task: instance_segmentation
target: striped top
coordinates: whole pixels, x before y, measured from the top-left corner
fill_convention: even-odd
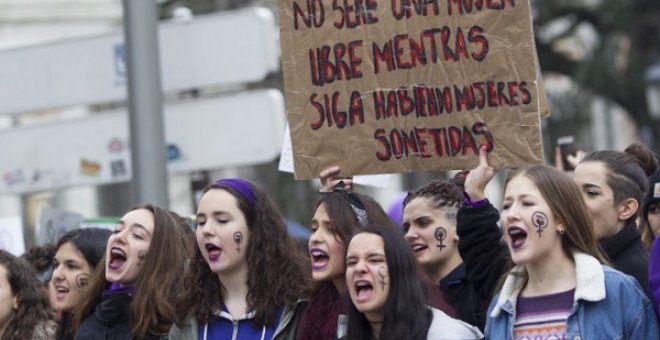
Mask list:
[[[513,331],[515,340],[554,340],[567,339],[566,326],[566,322],[572,306],[575,289],[568,291],[547,295],[532,297],[519,297],[517,301],[517,313]]]

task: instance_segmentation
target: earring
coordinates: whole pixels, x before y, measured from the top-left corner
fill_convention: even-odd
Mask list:
[[[563,229],[558,229],[559,234],[563,236],[565,233],[565,229],[561,228]]]

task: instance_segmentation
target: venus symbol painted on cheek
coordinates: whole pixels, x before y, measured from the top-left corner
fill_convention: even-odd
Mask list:
[[[145,250],[140,250],[138,253],[138,261],[139,259],[138,265],[141,265],[146,257],[147,253]]]
[[[542,231],[547,227],[548,223],[548,218],[546,214],[542,212],[538,211],[532,214],[532,222],[534,226],[537,230],[539,237],[541,237]]]
[[[379,281],[381,285],[381,289],[384,290],[385,284],[385,278],[387,275],[385,267],[382,267],[382,266],[378,268],[378,271],[377,271],[380,277],[380,279]]]
[[[79,273],[76,277],[76,282],[78,289],[82,291],[89,283],[90,279],[90,275],[89,275],[86,273]]]
[[[436,239],[439,243],[438,242],[437,247],[442,248],[446,247],[444,244],[444,240],[446,237],[446,231],[443,227],[440,227],[436,228],[434,235]]]
[[[236,248],[237,251],[240,251],[240,244],[242,243],[243,237],[242,233],[239,231],[238,231],[233,234],[233,239],[236,244],[237,247]]]

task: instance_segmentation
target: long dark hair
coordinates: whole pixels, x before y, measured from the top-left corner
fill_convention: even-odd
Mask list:
[[[142,339],[152,335],[166,335],[174,322],[174,315],[177,308],[175,298],[181,294],[183,276],[186,264],[191,257],[193,244],[193,235],[191,230],[180,216],[166,209],[150,204],[140,206],[135,207],[129,211],[141,209],[149,210],[154,215],[154,232],[144,264],[138,276],[135,292],[130,306],[129,317],[132,327],[131,333],[134,339]],[[72,320],[72,328],[74,333],[86,317],[91,314],[101,298],[102,292],[111,285],[105,277],[105,265],[98,265],[95,270],[90,283],[83,296],[80,306],[74,312],[74,316]]]
[[[361,228],[361,224],[354,210],[351,206],[351,201],[358,200],[365,212],[367,217],[366,224],[374,224],[393,229],[397,228],[396,223],[392,221],[382,207],[372,198],[366,195],[354,192],[346,192],[339,190],[325,193],[324,192],[316,204],[315,209],[322,205],[325,207],[332,225],[334,234],[342,244],[347,245],[351,237],[357,230]]]
[[[390,281],[390,290],[384,305],[384,315],[383,324],[378,339],[383,340],[414,339],[426,339],[432,320],[432,311],[426,307],[425,288],[417,273],[417,264],[413,251],[400,232],[391,229],[378,226],[370,226],[356,231],[355,235],[362,233],[371,233],[382,237],[384,242],[384,249]],[[347,339],[356,340],[370,340],[375,338],[370,325],[364,314],[358,311],[350,300],[348,310],[348,322]]]
[[[85,228],[72,230],[63,235],[58,241],[55,249],[55,253],[62,246],[69,242],[82,254],[92,271],[91,275],[100,262],[104,257],[108,239],[111,234],[110,230],[98,228]],[[57,339],[70,339],[74,336],[71,332],[71,323],[72,317],[71,313],[64,313],[58,323]]]
[[[110,230],[98,228],[85,228],[72,230],[63,235],[58,241],[56,248],[58,251],[60,247],[70,241],[76,249],[81,252],[83,256],[91,268],[95,268],[98,264],[105,254],[108,239],[111,234]]]
[[[43,246],[35,245],[27,249],[20,257],[26,260],[35,270],[41,282],[47,286],[52,276],[53,268],[53,259],[57,249],[54,244],[44,244]]]
[[[307,270],[306,257],[294,239],[288,234],[284,218],[267,194],[253,183],[248,182],[255,199],[252,204],[239,192],[225,184],[213,184],[205,189],[204,194],[211,190],[225,190],[237,200],[239,208],[244,215],[250,235],[247,246],[246,259],[248,268],[247,281],[248,292],[246,297],[248,309],[255,312],[254,324],[259,327],[275,324],[278,308],[282,306],[295,304],[298,299],[307,297],[311,289],[311,276]],[[217,275],[211,271],[197,246],[196,253],[185,281],[186,289],[178,305],[177,325],[182,325],[188,315],[192,314],[200,323],[207,324],[212,320],[214,310],[220,309],[223,305],[224,288]]]
[[[315,210],[323,205],[331,222],[335,238],[343,245],[347,245],[352,234],[362,226],[350,204],[357,202],[365,210],[367,223],[374,223],[388,228],[395,229],[396,225],[378,203],[369,196],[357,193],[339,190],[323,193],[315,205]],[[299,339],[314,339],[323,340],[336,338],[337,320],[339,315],[346,312],[346,305],[345,300],[331,281],[327,280],[316,284],[311,296],[309,304],[304,316]]]
[[[611,187],[614,197],[614,205],[618,204],[629,198],[635,199],[638,203],[641,209],[643,202],[643,198],[648,189],[649,184],[647,177],[652,175],[658,167],[658,161],[649,149],[639,143],[633,143],[622,152],[613,150],[601,150],[592,152],[586,155],[580,163],[593,162],[602,162],[609,171],[606,175],[607,184]],[[635,221],[640,209],[638,209],[627,221]]]
[[[52,319],[49,309],[48,299],[41,283],[37,278],[35,271],[26,260],[15,256],[3,250],[0,250],[0,264],[4,267],[7,272],[7,280],[11,289],[12,295],[17,298],[17,308],[12,311],[12,316],[4,331],[2,339],[32,339],[33,334],[38,327],[45,327]],[[9,301],[5,303],[13,303]]]

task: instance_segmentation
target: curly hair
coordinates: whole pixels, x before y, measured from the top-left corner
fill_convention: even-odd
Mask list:
[[[6,327],[2,338],[3,340],[26,339],[31,339],[36,329],[43,326],[52,321],[52,317],[49,311],[49,305],[47,297],[41,283],[37,278],[35,271],[25,259],[17,257],[3,250],[0,250],[0,264],[6,271],[6,277],[13,296],[17,298],[17,307],[13,312],[11,319]]]
[[[192,256],[193,240],[192,232],[179,215],[164,208],[149,204],[135,207],[129,211],[143,209],[150,211],[154,217],[154,231],[149,250],[137,279],[136,288],[130,306],[129,317],[132,327],[131,333],[134,339],[142,339],[152,335],[164,335],[168,333],[175,320],[176,298],[181,295],[182,286],[182,279],[187,263]],[[74,312],[74,316],[72,320],[72,329],[74,334],[86,316],[92,313],[95,306],[99,303],[103,291],[111,285],[105,277],[105,265],[97,265],[88,288],[84,294],[80,305]],[[104,257],[99,263],[105,263]]]
[[[30,263],[37,273],[38,277],[43,284],[46,284],[51,279],[53,268],[53,259],[58,247],[52,244],[45,244],[41,246],[35,245],[26,250],[20,257],[24,259],[29,263]]]
[[[404,209],[414,198],[428,198],[434,202],[433,208],[438,208],[454,206],[458,207],[463,203],[464,197],[461,185],[457,175],[457,179],[451,180],[442,179],[434,180],[422,187],[408,194],[403,202]]]
[[[418,268],[416,259],[411,248],[400,233],[390,229],[372,225],[357,231],[355,235],[362,233],[369,233],[383,237],[385,257],[390,279],[390,290],[383,307],[384,313],[383,323],[378,338],[384,340],[407,339],[426,339],[428,331],[432,321],[432,311],[426,307],[425,286],[420,279],[417,272]],[[364,314],[358,311],[351,300],[348,307],[348,320],[347,339],[368,340],[375,338],[369,322]]]
[[[248,270],[247,281],[248,292],[246,297],[248,309],[255,312],[254,323],[259,327],[273,325],[276,321],[278,308],[285,305],[293,305],[300,299],[308,296],[311,289],[311,276],[307,268],[306,258],[294,239],[288,233],[284,218],[268,195],[255,184],[248,182],[255,199],[252,204],[240,193],[230,186],[223,184],[212,184],[204,190],[204,195],[211,190],[224,190],[234,196],[238,203],[238,207],[245,217],[250,236],[246,252],[246,258]],[[195,256],[185,277],[185,290],[178,303],[177,325],[182,326],[187,316],[191,314],[201,323],[208,324],[212,319],[213,311],[222,307],[226,292],[217,275],[211,271],[197,246]]]
[[[56,246],[52,244],[46,244],[41,246],[35,245],[27,249],[20,257],[24,259],[33,266],[33,267],[38,273],[53,265],[53,258],[57,250]]]

